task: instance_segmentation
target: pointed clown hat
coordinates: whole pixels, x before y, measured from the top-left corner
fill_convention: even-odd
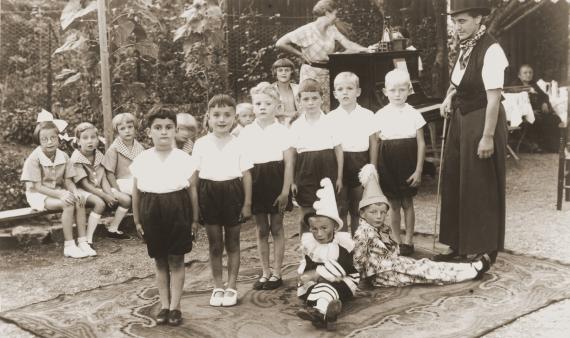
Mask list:
[[[304,218],[305,223],[308,224],[308,218],[315,216],[324,216],[329,218],[336,222],[338,225],[337,229],[343,226],[343,222],[340,218],[338,212],[335,195],[335,191],[332,183],[329,177],[325,177],[320,181],[321,189],[317,190],[316,194],[318,198],[313,205],[315,212],[312,212],[305,215]]]
[[[376,169],[373,164],[368,164],[363,166],[359,174],[359,179],[364,189],[361,201],[359,203],[359,210],[369,205],[377,203],[384,203],[389,207],[388,201],[386,197],[383,193],[379,184],[378,174]]]
[[[53,122],[56,126],[61,134],[69,124],[65,121],[60,119],[54,119],[54,116],[49,112],[44,109],[42,109],[42,110],[38,115],[36,123],[47,122]]]

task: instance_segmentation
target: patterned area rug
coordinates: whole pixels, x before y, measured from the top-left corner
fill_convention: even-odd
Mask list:
[[[348,336],[353,337],[466,337],[482,335],[521,316],[559,300],[570,298],[570,266],[556,262],[510,253],[500,253],[497,262],[483,280],[445,286],[417,286],[401,288],[361,289],[353,301],[345,304],[336,332],[316,331],[311,324],[297,318],[295,312],[299,305],[295,285],[298,239],[289,239],[283,287],[273,291],[252,291],[251,284],[258,276],[259,270],[246,267],[241,268],[239,281],[240,303],[233,308],[215,308],[208,305],[211,290],[210,271],[206,261],[193,261],[187,265],[187,280],[182,301],[184,322],[181,327],[156,326],[153,319],[159,308],[158,297],[153,277],[132,280],[70,295],[62,295],[51,300],[0,313],[1,318],[39,336],[52,337],[273,337],[281,336],[310,337]],[[421,236],[416,241],[416,247],[421,246],[424,256],[430,253],[424,248],[431,248],[431,237]],[[255,248],[245,248],[254,254]]]

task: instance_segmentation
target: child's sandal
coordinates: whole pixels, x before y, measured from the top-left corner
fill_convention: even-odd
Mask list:
[[[266,283],[268,282],[269,278],[265,276],[263,276],[253,284],[253,289],[256,290],[263,290],[265,286]]]
[[[222,304],[222,306],[226,307],[233,306],[237,304],[238,292],[237,290],[229,288],[227,288],[224,293]]]
[[[222,305],[224,298],[224,289],[218,288],[214,288],[210,299],[210,305],[213,306],[218,307],[222,306]]]

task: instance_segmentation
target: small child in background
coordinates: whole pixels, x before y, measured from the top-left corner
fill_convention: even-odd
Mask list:
[[[237,137],[240,133],[243,128],[248,125],[252,123],[255,119],[255,115],[253,111],[253,104],[246,102],[242,103],[238,103],[235,109],[237,116],[237,123],[235,128],[231,131],[231,135]]]
[[[298,91],[298,85],[292,82],[295,71],[295,66],[293,62],[286,58],[282,58],[275,61],[272,66],[272,71],[273,77],[277,80],[272,84],[278,92],[282,106],[280,112],[276,115],[280,123],[289,126],[297,116],[297,111],[298,109],[296,99]]]
[[[425,258],[418,260],[398,255],[398,244],[392,239],[390,227],[385,224],[384,220],[389,208],[388,201],[380,189],[376,169],[371,165],[365,165],[360,174],[360,179],[364,187],[363,197],[359,204],[360,212],[360,225],[354,236],[354,263],[361,276],[367,280],[372,286],[381,287],[400,287],[415,284],[450,284],[475,279],[480,279],[491,266],[491,257],[487,254],[480,256],[478,260],[471,263],[457,263],[435,262]]]
[[[234,99],[227,95],[221,94],[213,96],[208,105],[207,119],[212,132],[198,139],[194,145],[193,156],[196,160],[198,181],[197,192],[200,214],[205,226],[209,243],[210,264],[215,285],[210,300],[210,306],[232,306],[237,304],[238,294],[236,284],[240,263],[240,235],[241,223],[251,217],[252,181],[250,170],[253,165],[246,155],[240,141],[234,136],[230,132],[236,116],[236,108]],[[225,290],[222,273],[222,257],[225,246],[228,257],[228,281]]]
[[[311,78],[300,83],[298,96],[301,114],[293,123],[290,130],[293,138],[293,145],[297,154],[293,182],[291,190],[297,202],[301,208],[300,234],[309,231],[308,223],[306,225],[304,215],[314,211],[313,204],[317,198],[316,193],[320,186],[320,182],[323,177],[329,177],[335,184],[336,193],[340,193],[343,186],[343,152],[341,141],[336,133],[332,120],[321,109],[323,92],[319,83]]]
[[[129,167],[132,162],[138,155],[144,151],[144,147],[135,139],[136,133],[136,119],[131,113],[122,113],[117,115],[112,119],[113,129],[118,136],[107,150],[101,165],[106,169],[106,177],[111,187],[111,191],[114,197],[120,202],[115,213],[115,217],[107,230],[107,236],[111,238],[124,239],[131,237],[119,230],[120,221],[128,211],[131,205],[131,198],[133,186],[133,179]]]
[[[289,130],[277,121],[275,115],[280,106],[279,95],[274,87],[267,82],[261,82],[255,87],[251,89],[251,94],[256,120],[241,131],[240,139],[249,159],[253,161],[254,166],[251,170],[252,182],[252,207],[257,225],[257,243],[263,271],[261,277],[253,285],[254,290],[274,290],[283,284],[281,272],[285,249],[285,236],[283,226],[284,211],[292,211],[292,205],[290,190],[293,174],[293,151]],[[274,244],[274,251],[273,272],[271,272],[269,260],[270,258],[269,233],[271,233]]]
[[[72,180],[75,172],[67,154],[58,149],[60,130],[48,112],[50,118],[38,123],[34,131],[34,138],[38,141],[39,145],[25,160],[22,172],[21,181],[26,182],[26,199],[33,210],[62,210],[61,221],[63,226],[64,244],[64,257],[80,258],[97,255],[87,244],[87,240],[85,236],[85,210],[79,199],[77,190]],[[73,226],[76,222],[78,234],[77,245],[73,237]],[[64,121],[58,120],[66,125]]]
[[[340,105],[327,115],[334,123],[336,132],[339,136],[344,154],[343,177],[343,188],[339,197],[340,215],[345,224],[340,231],[347,231],[348,225],[347,218],[350,211],[350,230],[353,235],[359,223],[358,204],[362,196],[362,187],[358,180],[358,173],[363,166],[371,162],[371,158],[375,159],[377,150],[377,139],[375,126],[374,113],[358,104],[357,99],[361,93],[358,76],[351,72],[341,72],[334,78],[334,95]]]
[[[414,251],[413,239],[415,223],[415,214],[413,202],[413,198],[417,193],[417,189],[421,182],[423,165],[425,157],[425,144],[423,127],[426,123],[421,113],[405,102],[412,86],[409,75],[406,71],[396,69],[386,73],[384,93],[388,98],[390,103],[376,113],[378,135],[381,141],[378,153],[378,171],[382,189],[390,201],[391,209],[390,217],[394,238],[400,245],[400,254],[406,256],[411,255]],[[403,242],[400,235],[401,211],[403,208],[406,233],[405,239]]]
[[[195,164],[191,156],[179,149],[174,148],[176,129],[176,113],[166,109],[158,109],[148,115],[149,135],[153,143],[153,148],[146,150],[136,157],[130,167],[133,177],[133,215],[137,230],[146,242],[148,255],[155,260],[156,280],[161,305],[161,309],[156,318],[157,324],[179,325],[182,321],[182,314],[180,310],[180,304],[185,278],[184,255],[192,250],[192,238],[198,229],[198,204],[191,188],[191,180],[195,171]]]
[[[104,155],[97,148],[99,141],[98,129],[92,124],[88,122],[82,122],[75,128],[76,148],[72,154],[70,160],[73,164],[76,175],[72,178],[79,187],[78,192],[85,205],[92,208],[92,210],[87,221],[87,243],[92,246],[93,242],[93,236],[102,214],[105,211],[106,207],[113,208],[119,204],[122,208],[120,212],[115,214],[112,224],[119,224],[127,212],[130,205],[126,200],[120,202],[113,194],[109,183],[105,174],[105,169],[102,165]]]
[[[353,250],[354,246],[349,233],[336,231],[344,224],[338,214],[333,186],[329,178],[324,178],[319,184],[323,187],[318,192],[319,199],[314,206],[315,211],[305,215],[306,221],[310,227],[310,233],[302,233],[301,240],[303,258],[298,269],[299,278],[297,293],[306,303],[306,307],[297,311],[297,315],[302,319],[311,321],[315,327],[330,330],[335,330],[337,318],[341,311],[343,303],[354,297],[360,278],[358,272],[353,264]]]
[[[194,142],[199,130],[197,121],[194,116],[188,113],[179,113],[176,115],[177,119],[177,127],[175,140],[176,144],[176,147],[191,155],[193,150]]]

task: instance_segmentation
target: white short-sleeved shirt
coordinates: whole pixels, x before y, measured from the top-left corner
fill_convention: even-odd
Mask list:
[[[504,82],[504,70],[509,64],[506,56],[503,50],[498,43],[491,44],[485,53],[482,71],[482,77],[485,88],[487,90],[503,88]],[[461,69],[459,62],[456,62],[452,72],[451,81],[453,84],[459,85],[467,68]],[[464,52],[461,50],[458,60]],[[470,62],[471,58],[467,61]]]
[[[389,104],[381,109],[375,114],[376,122],[376,128],[380,139],[385,140],[411,138],[415,138],[417,134],[417,130],[421,129],[426,123],[421,113],[407,103],[401,108],[397,108],[390,104]]]
[[[214,133],[210,133],[196,140],[193,151],[193,156],[196,162],[197,169],[199,172],[199,178],[217,181],[224,181],[238,178],[243,176],[243,172],[252,168],[253,164],[246,154],[245,148],[240,140],[232,135],[231,140],[220,149],[215,141],[217,137]]]
[[[355,109],[351,112],[348,112],[340,106],[327,115],[333,122],[335,130],[335,134],[340,136],[343,151],[348,152],[361,152],[369,150],[369,136],[373,134],[377,131],[375,127],[374,114],[373,112],[357,104]]]
[[[196,164],[192,157],[180,149],[174,147],[164,160],[159,157],[159,154],[154,147],[144,151],[134,159],[129,168],[133,177],[137,179],[137,187],[140,191],[152,193],[167,193],[181,190],[189,187],[189,180],[196,169]]]
[[[45,154],[39,145],[29,156],[25,161],[22,171],[21,181],[34,183],[38,182],[47,187],[53,189],[65,189],[64,182],[65,178],[72,178],[75,174],[73,166],[69,159],[68,155],[64,152],[56,148],[55,156],[53,161],[45,155]],[[30,190],[31,187],[28,183],[27,190]]]
[[[291,134],[288,128],[276,121],[262,129],[257,120],[251,124],[242,129],[239,138],[243,146],[247,156],[254,164],[257,164],[283,160],[283,152],[292,147],[292,141]]]
[[[304,113],[291,125],[291,133],[293,141],[293,146],[299,154],[300,153],[311,151],[317,151],[329,149],[333,149],[337,145],[341,144],[341,140],[335,133],[335,129],[331,119],[328,116],[321,112],[318,120],[314,121],[308,121]]]

